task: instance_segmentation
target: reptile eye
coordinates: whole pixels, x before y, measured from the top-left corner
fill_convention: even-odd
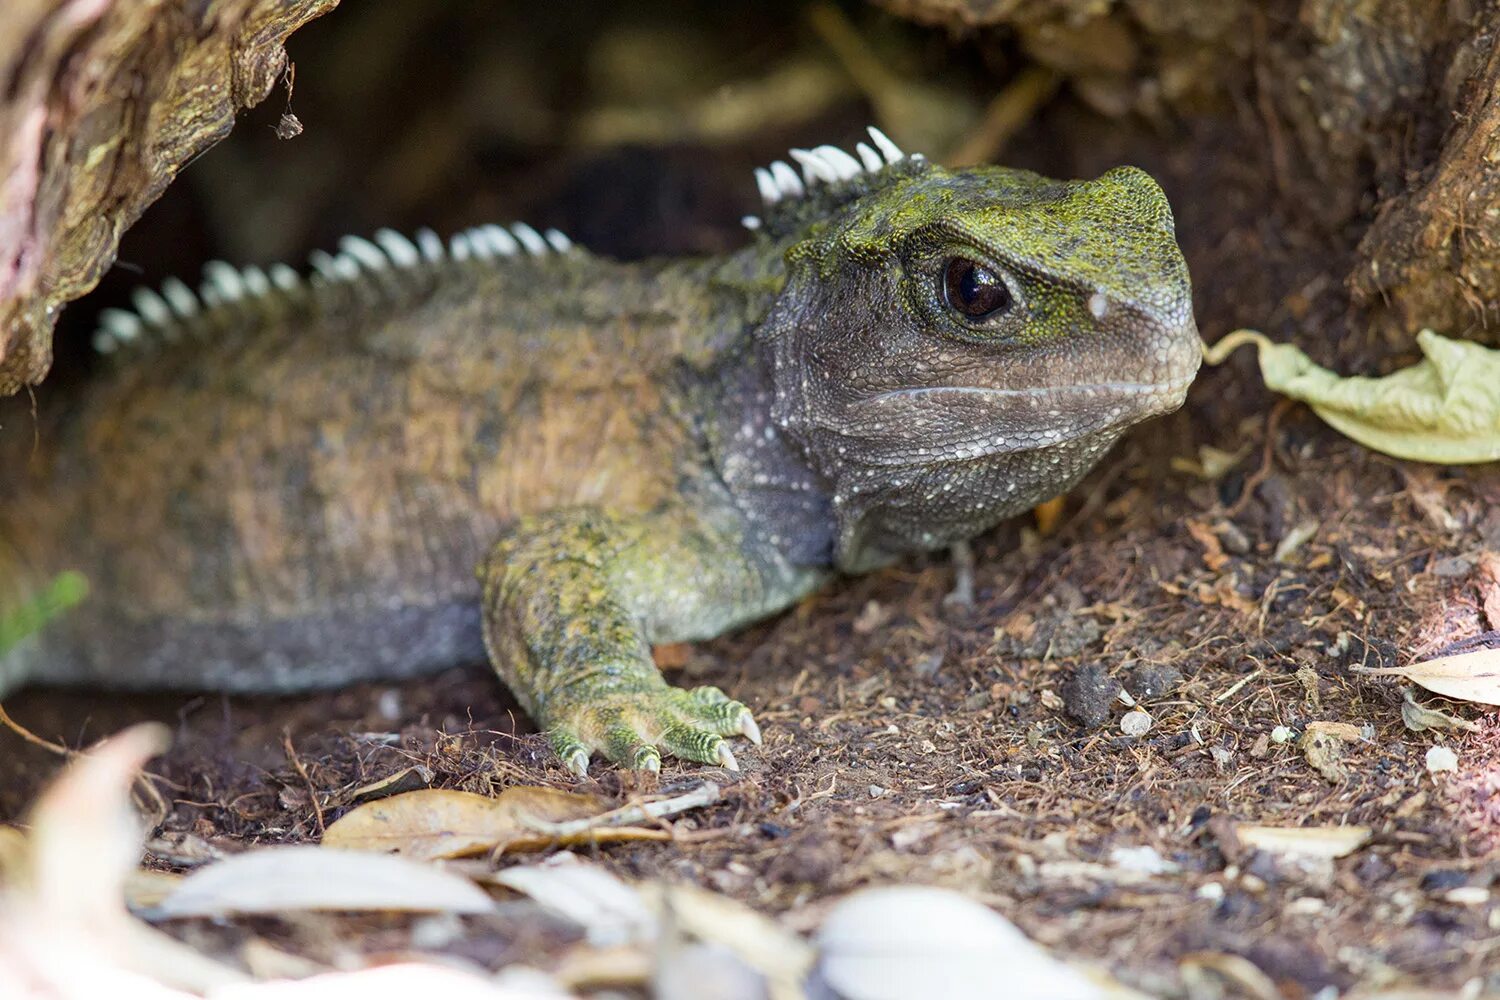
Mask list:
[[[992,271],[969,259],[956,257],[946,263],[943,278],[943,295],[947,305],[969,320],[987,319],[1002,313],[1012,305],[1013,297],[1004,280]]]

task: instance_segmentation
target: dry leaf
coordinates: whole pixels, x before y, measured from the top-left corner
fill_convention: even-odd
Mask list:
[[[1500,631],[1500,553],[1486,550],[1480,554],[1477,563],[1477,577],[1482,607],[1490,629]]]
[[[431,789],[408,792],[361,805],[328,827],[321,843],[326,847],[360,851],[391,852],[422,860],[462,857],[507,848],[532,849],[556,842],[555,838],[537,833],[547,825],[597,816],[606,811],[606,803],[595,797],[538,786],[514,786],[493,798],[467,792]]]
[[[802,987],[814,960],[813,950],[804,940],[774,920],[730,898],[687,883],[673,884],[654,882],[639,886],[638,891],[657,912],[658,919],[666,926],[690,935],[706,944],[725,947],[766,979],[768,1000],[791,1000],[805,996]]]
[[[1405,692],[1401,713],[1406,729],[1416,732],[1432,729],[1473,732],[1478,731],[1480,727],[1471,721],[1457,718],[1441,711],[1417,704],[1409,690]]]
[[[1185,525],[1193,539],[1204,548],[1203,562],[1210,571],[1219,573],[1230,561],[1223,549],[1218,537],[1209,526],[1199,521],[1187,519]]]
[[[1241,824],[1235,826],[1235,834],[1242,844],[1269,853],[1331,859],[1344,857],[1361,847],[1371,838],[1370,827],[1352,825],[1309,827],[1280,827]]]
[[[487,876],[485,880],[527,895],[543,906],[584,928],[590,943],[598,948],[651,942],[658,935],[658,922],[636,890],[602,868],[577,861],[571,854],[561,854],[543,864],[508,867]]]
[[[1060,525],[1065,508],[1066,496],[1057,496],[1036,505],[1033,509],[1033,513],[1038,533],[1044,537],[1049,537],[1054,534]]]
[[[1330,782],[1339,783],[1348,777],[1348,770],[1342,761],[1344,742],[1358,742],[1362,737],[1360,730],[1351,724],[1334,722],[1312,722],[1307,725],[1299,742],[1299,746],[1311,766]]]
[[[141,910],[156,907],[180,885],[185,877],[180,874],[149,869],[139,868],[127,875],[123,889],[125,901],[131,910]]]
[[[1489,648],[1424,661],[1404,667],[1376,668],[1353,667],[1356,672],[1370,675],[1403,677],[1434,693],[1450,698],[1490,705],[1500,706],[1500,648]]]
[[[1256,345],[1262,375],[1268,388],[1308,403],[1324,421],[1364,446],[1401,458],[1445,464],[1477,463],[1500,460],[1500,352],[1469,341],[1451,340],[1425,329],[1416,337],[1424,361],[1381,378],[1342,377],[1317,365],[1294,345],[1273,343],[1255,330],[1234,331],[1204,352],[1208,364],[1217,364],[1245,342]]]
[[[454,858],[495,851],[524,851],[589,843],[671,839],[669,830],[628,825],[651,821],[716,802],[721,794],[718,785],[707,782],[682,795],[607,811],[604,799],[540,786],[513,786],[494,798],[458,791],[420,790],[361,805],[328,827],[322,846],[361,851],[392,852],[423,860]]]
[[[273,914],[297,911],[378,911],[480,913],[494,910],[493,899],[467,879],[405,858],[307,845],[257,849],[199,869],[185,879],[157,908],[162,917],[220,916],[230,914]]]
[[[142,825],[130,803],[130,789],[141,766],[167,744],[167,728],[152,723],[129,728],[74,759],[60,777],[50,785],[30,812],[28,836],[18,843],[13,835],[5,839],[6,880],[0,887],[0,993],[8,997],[5,983],[31,982],[40,995],[80,997],[113,996],[184,998],[172,985],[199,992],[241,981],[244,975],[133,919],[125,910],[124,887],[140,858]]]
[[[432,782],[433,774],[431,769],[420,765],[408,767],[385,777],[356,788],[349,794],[348,801],[353,802],[371,801],[427,787]]]
[[[555,987],[528,984],[512,985],[504,972],[492,980],[459,968],[446,968],[440,965],[403,962],[354,971],[326,973],[303,979],[247,984],[215,991],[212,1000],[334,1000],[338,998],[357,998],[361,1000],[407,1000],[412,997],[440,997],[444,1000],[569,1000],[574,994],[555,991]],[[158,1000],[158,994],[138,994],[112,990],[98,995],[135,998],[145,996]]]

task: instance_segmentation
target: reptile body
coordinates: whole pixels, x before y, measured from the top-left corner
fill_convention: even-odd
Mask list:
[[[137,296],[138,313],[108,313],[99,345],[113,355],[82,385],[44,396],[38,417],[13,408],[0,433],[0,611],[20,606],[65,570],[88,579],[89,597],[0,656],[0,693],[27,681],[272,693],[429,672],[487,656],[571,768],[581,772],[595,752],[627,766],[657,768],[662,754],[733,765],[728,736],[759,736],[749,710],[712,688],[671,688],[651,663],[650,644],[708,638],[791,605],[839,572],[864,572],[908,552],[950,546],[1070,487],[1130,424],[1179,406],[1199,361],[1186,272],[1163,193],[1143,172],[1123,167],[1090,182],[1060,182],[1000,167],[949,171],[902,153],[872,130],[878,149],[794,151],[804,175],[781,163],[756,173],[766,209],[747,248],[722,258],[617,264],[525,227],[481,227],[444,242],[429,234],[344,241],[341,254],[314,256],[314,275],[210,265],[201,295],[177,283]]]

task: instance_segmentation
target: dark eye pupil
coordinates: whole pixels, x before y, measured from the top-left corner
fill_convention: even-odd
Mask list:
[[[1008,287],[999,276],[976,262],[962,258],[953,258],[946,266],[944,278],[944,292],[948,305],[967,318],[974,319],[986,318],[1001,312],[1010,306],[1012,299]]]

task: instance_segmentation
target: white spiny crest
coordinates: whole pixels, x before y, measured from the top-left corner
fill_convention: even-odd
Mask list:
[[[308,257],[313,288],[346,288],[365,298],[385,298],[402,287],[403,276],[432,277],[440,268],[471,261],[565,255],[573,251],[574,243],[556,228],[539,231],[521,222],[509,226],[483,225],[453,235],[446,243],[430,229],[420,229],[412,239],[389,228],[377,230],[372,240],[352,235],[340,239],[336,254],[316,249]],[[222,261],[211,261],[204,266],[202,283],[196,293],[176,277],[164,281],[159,292],[143,286],[132,293],[133,310],[109,308],[101,312],[93,343],[97,351],[110,354],[126,343],[144,339],[175,340],[182,332],[203,332],[214,328],[216,318],[232,314],[251,315],[303,301],[309,295],[309,282],[285,263],[237,268]]]
[[[858,158],[835,146],[821,145],[811,149],[790,149],[789,156],[801,167],[802,175],[784,161],[775,161],[767,168],[757,168],[754,175],[761,198],[768,207],[784,200],[804,197],[808,190],[819,184],[835,184],[854,179],[862,175],[873,175],[908,158],[896,144],[877,128],[871,125],[867,130],[873,146],[862,141],[855,146]]]

